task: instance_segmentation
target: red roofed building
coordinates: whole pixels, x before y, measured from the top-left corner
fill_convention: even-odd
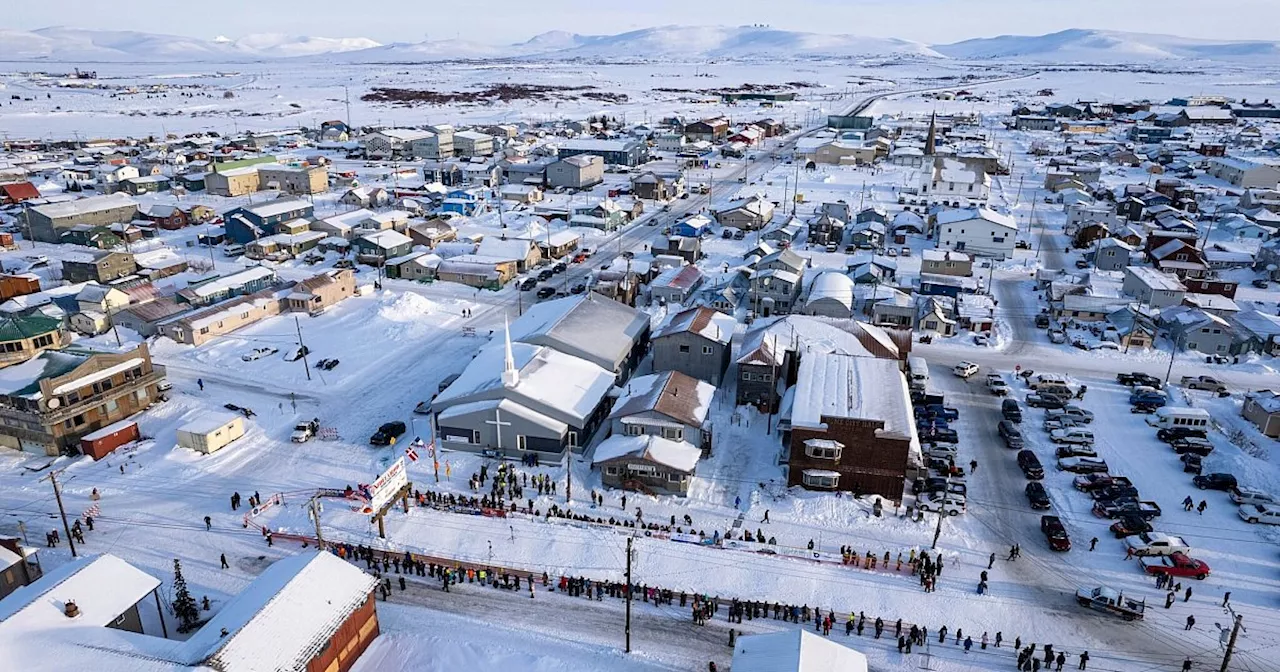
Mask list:
[[[3,196],[2,204],[15,204],[20,203],[26,200],[37,199],[41,197],[40,193],[32,183],[28,182],[13,182],[15,183],[0,184],[0,192]]]

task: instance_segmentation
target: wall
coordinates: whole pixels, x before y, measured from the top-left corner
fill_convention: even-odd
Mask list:
[[[676,370],[719,387],[728,362],[729,348],[689,332],[679,332],[653,339],[654,371]],[[711,354],[704,354],[704,347],[711,347]],[[687,347],[688,352],[681,352],[680,347]]]
[[[909,451],[909,441],[875,437],[875,430],[883,426],[881,421],[849,419],[823,416],[822,420],[828,427],[826,432],[797,427],[792,430],[788,485],[802,485],[802,472],[806,469],[830,470],[842,473],[837,490],[865,494],[877,494],[894,501],[901,501]],[[804,451],[804,441],[814,438],[835,440],[844,445],[841,458],[835,461],[808,457]]]
[[[348,672],[369,645],[380,633],[380,628],[377,618],[374,599],[372,592],[364,603],[351,614],[339,627],[327,644],[306,666],[307,672]]]

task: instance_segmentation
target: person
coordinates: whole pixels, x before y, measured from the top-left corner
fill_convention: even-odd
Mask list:
[[[1195,624],[1195,619],[1193,615],[1188,615],[1186,620],[1186,624],[1184,630],[1192,630]]]
[[[966,637],[963,644],[965,653],[968,654],[972,648],[973,642],[971,637]]]
[[[202,378],[198,378],[197,381],[198,386],[200,391],[203,391],[204,387],[204,384]]]
[[[764,513],[763,519],[762,522],[764,523],[768,523],[770,522],[769,515],[769,511],[767,508]]]
[[[1230,591],[1226,591],[1223,598],[1222,605],[1223,607],[1227,607],[1230,599],[1231,593]],[[91,531],[93,526],[90,526]]]
[[[1090,656],[1087,651],[1083,651],[1079,657],[1079,663],[1078,670],[1085,670]]]
[[[1059,652],[1056,658],[1056,671],[1061,672],[1066,661],[1065,653]]]
[[[736,633],[735,629],[731,628],[729,630],[729,645],[731,648],[735,646],[736,637]]]
[[[1170,609],[1175,600],[1174,593],[1169,591],[1166,596],[1165,608]]]
[[[897,639],[897,649],[900,654],[904,652],[905,646],[906,644],[905,637],[900,635]]]
[[[1099,540],[1097,537],[1093,537],[1090,542],[1089,552],[1093,552],[1094,551]]]
[[[1193,499],[1188,495],[1183,501],[1184,511],[1188,511],[1192,510],[1194,503]]]
[[[224,569],[230,568],[224,553],[220,554],[220,558],[221,568]]]
[[[402,592],[406,589],[406,580],[402,574],[398,579],[399,587]]]
[[[1189,672],[1192,666],[1192,662],[1189,657],[1183,661],[1182,668],[1183,672]]]
[[[988,569],[992,569],[996,558],[996,553],[992,552],[989,557]]]
[[[1002,631],[998,631],[995,636],[994,643],[995,648],[1000,648],[1003,640]]]
[[[206,526],[206,531],[209,531],[211,528],[211,517],[206,515],[204,518],[204,522]]]
[[[981,643],[980,648],[984,650],[987,648],[989,641],[987,632],[984,631],[981,638]]]
[[[716,672],[717,668],[715,663],[714,661],[710,661],[708,665],[708,668],[709,672]]]
[[[1189,585],[1185,591],[1184,598],[1184,602],[1188,602],[1192,594],[1192,589]]]
[[[739,496],[735,496],[735,509],[739,509],[741,506],[741,497]]]
[[[1197,507],[1197,512],[1198,510],[1199,515],[1203,515],[1204,510],[1207,508],[1207,500],[1201,500]]]

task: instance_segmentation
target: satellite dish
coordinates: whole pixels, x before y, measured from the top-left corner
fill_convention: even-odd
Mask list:
[[[60,399],[55,397],[56,398],[50,398],[47,402],[48,408],[54,409],[58,408],[61,404]]]

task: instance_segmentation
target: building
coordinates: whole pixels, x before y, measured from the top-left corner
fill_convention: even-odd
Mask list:
[[[0,446],[43,455],[75,454],[84,435],[134,415],[150,406],[159,396],[157,386],[164,378],[163,369],[153,367],[146,343],[124,353],[96,353],[79,350],[47,350],[25,362],[8,367],[0,387]]]
[[[65,329],[62,320],[37,313],[28,316],[8,315],[0,318],[0,368],[29,360],[43,351],[61,349],[70,343],[70,338]]]
[[[1181,304],[1186,294],[1186,289],[1176,276],[1160,272],[1150,267],[1128,266],[1125,270],[1125,275],[1122,287],[1124,293],[1135,298],[1139,302],[1151,308],[1163,308]]]
[[[1098,241],[1093,251],[1087,254],[1092,258],[1095,269],[1102,271],[1122,271],[1133,263],[1135,248],[1121,240],[1114,238],[1105,238]]]
[[[726,227],[747,230],[759,230],[769,223],[774,215],[775,207],[773,203],[762,196],[758,195],[732,202],[725,208],[714,212],[713,215],[718,223]]]
[[[573,155],[548,165],[546,169],[546,177],[547,185],[552,188],[587,189],[603,182],[604,168],[604,161],[600,156],[592,154]]]
[[[273,270],[264,266],[253,266],[226,276],[211,276],[206,279],[191,283],[176,295],[178,302],[198,306],[207,306],[237,296],[255,293],[278,284],[278,278]]]
[[[633,167],[646,163],[649,159],[647,143],[633,139],[618,140],[574,139],[562,143],[558,149],[558,157],[562,159],[578,155],[589,154],[601,157],[604,163],[610,165]]]
[[[654,371],[677,371],[719,387],[730,360],[732,336],[737,323],[733,318],[708,307],[698,307],[688,309],[674,315],[652,335]]]
[[[1228,321],[1219,316],[1198,308],[1177,307],[1164,310],[1160,317],[1168,331],[1171,338],[1180,349],[1215,355],[1229,355],[1236,342],[1234,329]]]
[[[260,183],[265,189],[277,189],[286,194],[295,195],[304,195],[322,193],[329,191],[328,169],[324,166],[306,165],[263,165],[258,168]]]
[[[804,314],[846,319],[852,317],[854,310],[855,282],[850,278],[838,270],[828,270],[820,273],[813,279],[802,310]]]
[[[494,154],[494,138],[487,134],[475,131],[463,131],[453,134],[453,142],[454,150],[457,156],[469,158],[473,157],[490,156]]]
[[[525,272],[535,267],[542,262],[541,248],[532,240],[515,238],[507,239],[496,237],[485,237],[477,247],[475,254],[482,257],[490,257],[498,260],[515,262],[517,272]]]
[[[869,668],[866,656],[831,639],[814,634],[803,627],[776,633],[739,636],[734,649],[731,668],[734,672],[866,672]]]
[[[410,237],[391,229],[368,233],[357,238],[352,242],[359,259],[375,263],[379,263],[388,259],[402,256],[409,253],[413,246],[413,241]]]
[[[825,245],[834,244],[838,245],[844,240],[844,232],[847,222],[823,211],[809,222],[807,242],[812,245]]]
[[[677,198],[684,193],[684,181],[683,176],[676,174],[668,175],[656,173],[652,171],[646,171],[630,179],[633,191],[637,198],[661,201]]]
[[[24,217],[29,224],[30,239],[48,243],[62,243],[62,233],[77,225],[104,226],[116,223],[129,222],[137,218],[138,204],[127,194],[113,194],[35,206],[27,209]]]
[[[602,300],[588,295],[570,297],[542,302],[527,309],[522,317],[511,324],[512,338],[517,341],[537,345],[544,345],[593,363],[611,372],[619,383],[625,382],[648,350],[650,339],[650,325],[647,313],[614,301]]]
[[[6,301],[17,296],[21,296],[36,293],[41,291],[39,276],[27,273],[25,274],[0,274],[0,302]]]
[[[135,258],[132,254],[127,252],[103,251],[66,258],[62,263],[63,279],[71,283],[94,282],[101,284],[107,284],[136,273],[138,268]]]
[[[652,494],[686,496],[702,452],[687,441],[668,439],[656,434],[641,433],[633,435],[614,434],[597,445],[593,453],[592,465],[600,470],[602,483],[607,487]]]
[[[1054,117],[1029,115],[1023,115],[1015,117],[1015,130],[1034,131],[1052,131],[1057,130],[1059,122]]]
[[[971,277],[973,273],[972,259],[969,255],[949,250],[927,249],[922,252],[921,273],[966,277]]]
[[[1241,415],[1257,426],[1260,432],[1265,436],[1273,438],[1280,438],[1280,394],[1272,390],[1260,390],[1246,393]]]
[[[805,353],[801,357],[794,391],[791,395],[788,485],[800,485],[808,489],[848,491],[858,495],[876,494],[895,502],[902,501],[904,482],[922,460],[907,383],[897,361],[830,353]]]
[[[505,260],[473,255],[463,255],[441,260],[437,266],[435,276],[438,281],[453,282],[477,288],[497,290],[501,288],[516,275],[516,262],[512,260]]]
[[[38,558],[38,549],[21,545],[19,537],[0,535],[0,605],[4,604],[3,599],[15,591],[36,581],[44,574]]]
[[[704,281],[704,274],[696,265],[690,264],[685,266],[669,268],[658,275],[649,284],[650,294],[653,299],[663,304],[677,304],[686,305],[693,295],[702,285]]]
[[[730,124],[728,119],[723,117],[714,117],[686,124],[683,129],[684,137],[690,142],[706,142],[715,143],[726,139],[729,133]]]
[[[1006,259],[1013,255],[1018,227],[1012,216],[981,207],[974,208],[945,210],[936,216],[937,247],[975,255]]]
[[[244,435],[245,431],[244,422],[245,418],[239,413],[216,411],[215,412],[187,423],[177,429],[177,445],[206,455],[219,451]]]
[[[1274,190],[1280,182],[1280,167],[1267,163],[1263,163],[1235,157],[1217,157],[1210,159],[1207,171],[1209,175],[1225,181],[1236,187],[1247,189],[1259,189]]]
[[[204,180],[206,192],[212,195],[227,197],[237,197],[255,193],[261,189],[262,182],[258,165],[248,165],[231,168],[218,168],[219,164],[215,164],[214,170],[205,175]]]
[[[296,233],[309,229],[307,221],[314,216],[314,207],[310,202],[300,199],[282,199],[230,210],[224,214],[224,227],[227,237],[239,244],[245,244],[259,238],[280,233]]]
[[[148,175],[122,180],[119,184],[119,190],[131,195],[139,195],[149,193],[157,193],[169,190],[171,185],[170,177],[162,175]]]
[[[446,156],[439,156],[440,145],[436,134],[430,131],[414,129],[392,128],[379,131],[365,138],[365,152],[367,157],[384,159],[397,158],[447,158],[452,156],[452,148]],[[434,144],[437,156],[430,155],[429,145]]]
[[[934,163],[931,169],[922,171],[919,187],[921,196],[933,204],[942,204],[967,207],[985,204],[990,196],[991,178],[985,171],[967,169],[962,162],[939,158]]]
[[[355,273],[350,269],[333,269],[299,282],[276,287],[278,280],[270,270],[263,267],[252,267],[245,271],[183,292],[191,292],[192,305],[208,306],[201,310],[176,314],[172,317],[158,321],[157,332],[177,342],[198,346],[216,337],[234,332],[268,318],[288,312],[298,312],[314,316],[324,312],[327,308],[355,295]]]
[[[354,269],[332,269],[296,283],[285,296],[288,312],[305,313],[311,316],[319,315],[330,307],[356,295],[356,279]]]
[[[17,204],[27,200],[42,198],[37,188],[29,181],[0,184],[0,204],[7,205]]]

